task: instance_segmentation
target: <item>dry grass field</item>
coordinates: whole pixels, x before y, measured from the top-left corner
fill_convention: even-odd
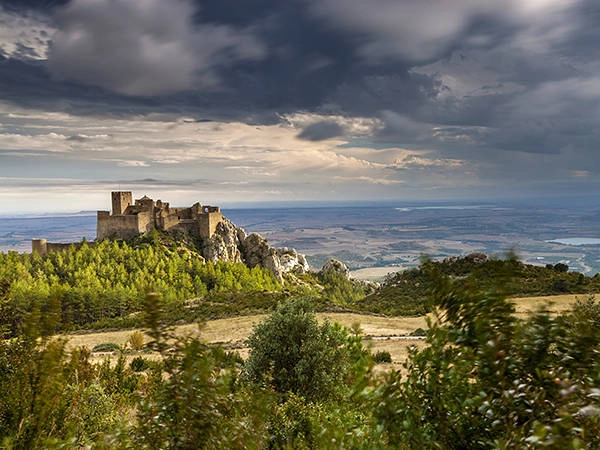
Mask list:
[[[541,310],[553,313],[561,313],[570,310],[576,299],[584,299],[589,296],[586,294],[566,294],[564,295],[559,295],[540,297],[532,297],[516,298],[512,300],[515,305],[517,315],[519,316]]]
[[[426,329],[426,317],[388,317],[366,314],[342,313],[317,313],[319,321],[328,320],[350,328],[358,323],[365,337],[365,344],[370,346],[373,351],[389,351],[393,361],[392,365],[384,365],[383,369],[391,367],[399,368],[408,355],[407,349],[411,346],[421,347],[425,345],[424,339],[409,338],[410,333],[419,328]],[[191,324],[174,327],[173,332],[178,335],[196,335],[209,344],[221,344],[224,348],[238,351],[244,359],[248,352],[245,341],[251,333],[254,326],[266,317],[265,315],[253,315],[214,320],[201,324]],[[515,303],[517,317],[523,317],[540,309],[554,313],[568,311],[576,298],[585,298],[585,295],[560,295],[558,296],[521,298],[511,300]],[[112,343],[125,347],[133,329],[116,331],[72,334],[67,335],[69,349],[82,346],[92,349],[97,345],[103,343]],[[97,361],[111,355],[94,353],[93,358]]]

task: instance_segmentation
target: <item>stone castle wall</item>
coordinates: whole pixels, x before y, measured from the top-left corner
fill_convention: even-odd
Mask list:
[[[113,209],[112,213],[105,211],[98,211],[98,219],[97,240],[111,237],[128,238],[156,229],[168,231],[173,230],[183,231],[195,236],[199,236],[203,239],[209,239],[214,233],[218,224],[224,220],[219,207],[211,206],[203,206],[197,203],[189,207],[170,207],[168,203],[159,200],[155,201],[145,196],[132,202],[131,192],[113,192],[111,196]]]
[[[132,193],[128,191],[117,191],[111,193],[111,201],[112,211],[97,211],[97,240],[112,238],[128,239],[157,229],[167,231],[181,231],[191,235],[200,237],[204,240],[210,239],[215,232],[219,223],[225,219],[217,206],[203,206],[197,203],[189,207],[182,207],[171,208],[168,203],[159,200],[155,201],[145,196],[133,202]],[[59,244],[49,243],[44,239],[33,239],[31,250],[40,254],[45,254],[49,251],[56,251],[71,244]]]
[[[199,234],[203,239],[207,239],[211,237],[215,232],[218,224],[223,221],[223,217],[219,210],[219,212],[209,212],[198,216],[199,228]]]
[[[32,253],[36,253],[42,256],[50,252],[58,252],[63,251],[69,249],[72,245],[79,246],[82,244],[80,243],[50,243],[45,239],[32,239]],[[88,242],[87,245],[91,246],[95,245],[95,242]]]
[[[116,237],[126,239],[131,238],[143,233],[149,232],[155,227],[149,212],[142,212],[130,215],[111,215],[104,211],[99,211],[97,218],[97,239],[100,240],[105,238]]]

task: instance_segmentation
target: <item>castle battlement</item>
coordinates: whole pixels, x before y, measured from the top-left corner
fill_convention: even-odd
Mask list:
[[[206,239],[210,238],[214,233],[218,224],[223,221],[223,217],[218,206],[209,206],[196,203],[190,207],[171,207],[169,203],[158,200],[154,200],[146,196],[133,201],[132,193],[128,191],[111,192],[112,211],[97,211],[97,240],[116,237],[125,239],[149,232],[155,229],[167,231],[180,231]]]

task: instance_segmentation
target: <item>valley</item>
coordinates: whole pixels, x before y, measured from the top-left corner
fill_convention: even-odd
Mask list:
[[[272,246],[293,248],[306,255],[311,266],[318,270],[329,258],[334,257],[346,263],[358,278],[381,280],[387,273],[417,266],[423,254],[435,259],[478,252],[499,256],[512,249],[523,262],[538,265],[565,263],[572,269],[590,276],[600,272],[600,203],[596,201],[588,202],[583,206],[576,203],[546,200],[537,202],[509,201],[490,203],[411,203],[403,202],[348,204],[310,207],[306,205],[279,207],[265,205],[255,208],[223,208],[223,214],[248,233],[256,232],[268,239]],[[96,214],[83,212],[71,215],[50,215],[11,217],[0,217],[0,251],[30,251],[32,238],[44,237],[53,242],[69,242],[94,239],[96,235]]]

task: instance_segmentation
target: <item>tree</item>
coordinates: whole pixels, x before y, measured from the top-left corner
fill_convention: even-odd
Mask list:
[[[352,365],[360,360],[363,353],[359,338],[349,336],[347,330],[338,325],[325,322],[320,326],[307,299],[296,299],[283,304],[266,319],[255,327],[248,341],[250,352],[245,367],[246,376],[250,381],[269,384],[277,392],[283,395],[290,392],[302,396],[308,400],[331,399],[342,392],[347,376],[351,373]]]
[[[563,263],[558,263],[554,265],[554,270],[557,272],[565,273],[568,272],[569,268],[567,264]]]

